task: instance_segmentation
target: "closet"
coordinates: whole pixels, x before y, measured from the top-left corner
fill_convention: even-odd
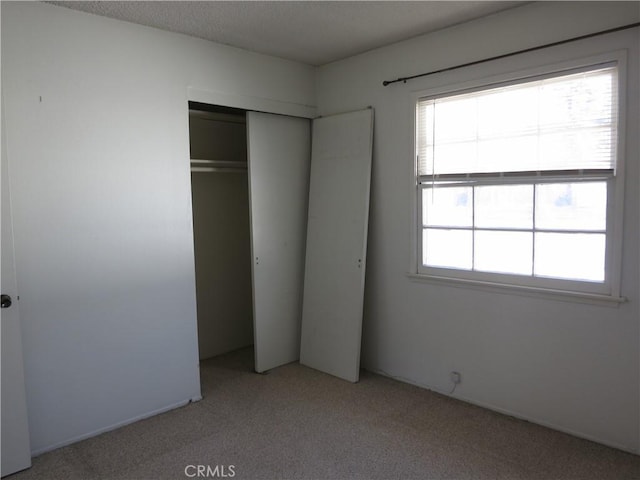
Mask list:
[[[198,327],[200,360],[254,344],[255,371],[261,373],[284,364],[297,361],[353,382],[358,380],[359,369],[373,127],[373,109],[368,109],[309,120],[305,118],[189,102],[194,241]]]
[[[189,122],[193,219],[199,355],[202,360],[253,344],[253,324],[250,225],[245,111],[196,103],[189,103]]]

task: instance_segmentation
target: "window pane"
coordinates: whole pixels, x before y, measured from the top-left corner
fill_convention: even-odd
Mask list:
[[[472,187],[427,187],[422,190],[423,212],[423,222],[424,226],[446,226],[469,227],[472,225]]]
[[[510,232],[476,231],[475,244],[474,269],[481,271],[527,275],[532,275],[532,266],[533,234],[529,232]]]
[[[423,264],[427,266],[451,268],[456,268],[470,270],[472,266],[472,232],[469,230],[452,230],[430,229],[423,229]]]
[[[607,185],[605,181],[599,182],[565,183],[561,184],[542,184],[536,186],[536,228],[545,229],[580,230],[606,230]]]
[[[533,185],[509,185],[507,186],[481,186],[475,187],[474,199],[475,205],[475,226],[487,228],[533,228]]]
[[[474,263],[474,269],[485,272],[510,273],[521,275],[531,275],[533,256],[533,233],[527,232],[498,232],[476,231]]]
[[[557,278],[600,282],[604,281],[605,263],[605,253],[606,239],[605,234],[581,234],[535,233],[535,261],[534,272],[535,276],[540,276]]]

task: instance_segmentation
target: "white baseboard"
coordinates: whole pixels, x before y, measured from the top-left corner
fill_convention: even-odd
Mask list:
[[[364,369],[373,373],[405,383],[409,384],[459,400],[509,416],[523,420],[580,438],[587,440],[630,453],[640,455],[640,445],[636,447],[631,447],[595,437],[586,433],[574,430],[549,422],[490,404],[482,402],[463,396],[457,395],[453,395],[448,392],[442,391],[431,386],[428,386],[404,377],[398,377],[381,370],[369,369]]]
[[[192,402],[200,401],[202,398],[199,394],[198,396],[175,403],[131,418],[114,424],[85,434],[75,437],[41,448],[32,451],[31,454],[34,457],[59,448],[111,431],[135,422],[184,406]]]

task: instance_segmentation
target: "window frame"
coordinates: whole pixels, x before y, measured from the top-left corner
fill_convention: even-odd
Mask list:
[[[460,285],[515,289],[527,293],[548,293],[564,295],[570,298],[589,298],[611,302],[624,302],[620,295],[621,284],[623,211],[625,177],[624,172],[626,117],[626,49],[597,55],[548,64],[541,64],[535,68],[522,69],[491,76],[478,77],[471,80],[445,84],[411,92],[411,107],[413,131],[412,152],[412,229],[410,277],[421,280],[449,283]],[[513,85],[572,73],[578,70],[588,70],[609,64],[617,67],[617,141],[615,147],[616,160],[614,172],[607,180],[607,214],[604,283],[476,271],[451,268],[431,267],[422,264],[422,239],[423,231],[422,192],[428,188],[423,185],[418,173],[417,142],[418,131],[417,104],[426,98],[437,98],[490,89],[507,85]],[[463,69],[463,74],[471,75],[474,68]],[[537,183],[529,178],[525,183],[530,184]],[[518,185],[516,176],[512,182]],[[566,181],[560,178],[559,183]]]

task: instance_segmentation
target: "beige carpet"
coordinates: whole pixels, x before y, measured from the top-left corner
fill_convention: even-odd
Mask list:
[[[640,479],[640,457],[498,414],[415,387],[365,372],[359,383],[354,385],[296,364],[280,367],[265,375],[254,374],[251,348],[204,361],[201,366],[203,401],[122,428],[35,458],[31,469],[9,477],[13,480],[42,479],[176,479],[197,478],[197,465],[209,466],[208,478],[265,479]]]

